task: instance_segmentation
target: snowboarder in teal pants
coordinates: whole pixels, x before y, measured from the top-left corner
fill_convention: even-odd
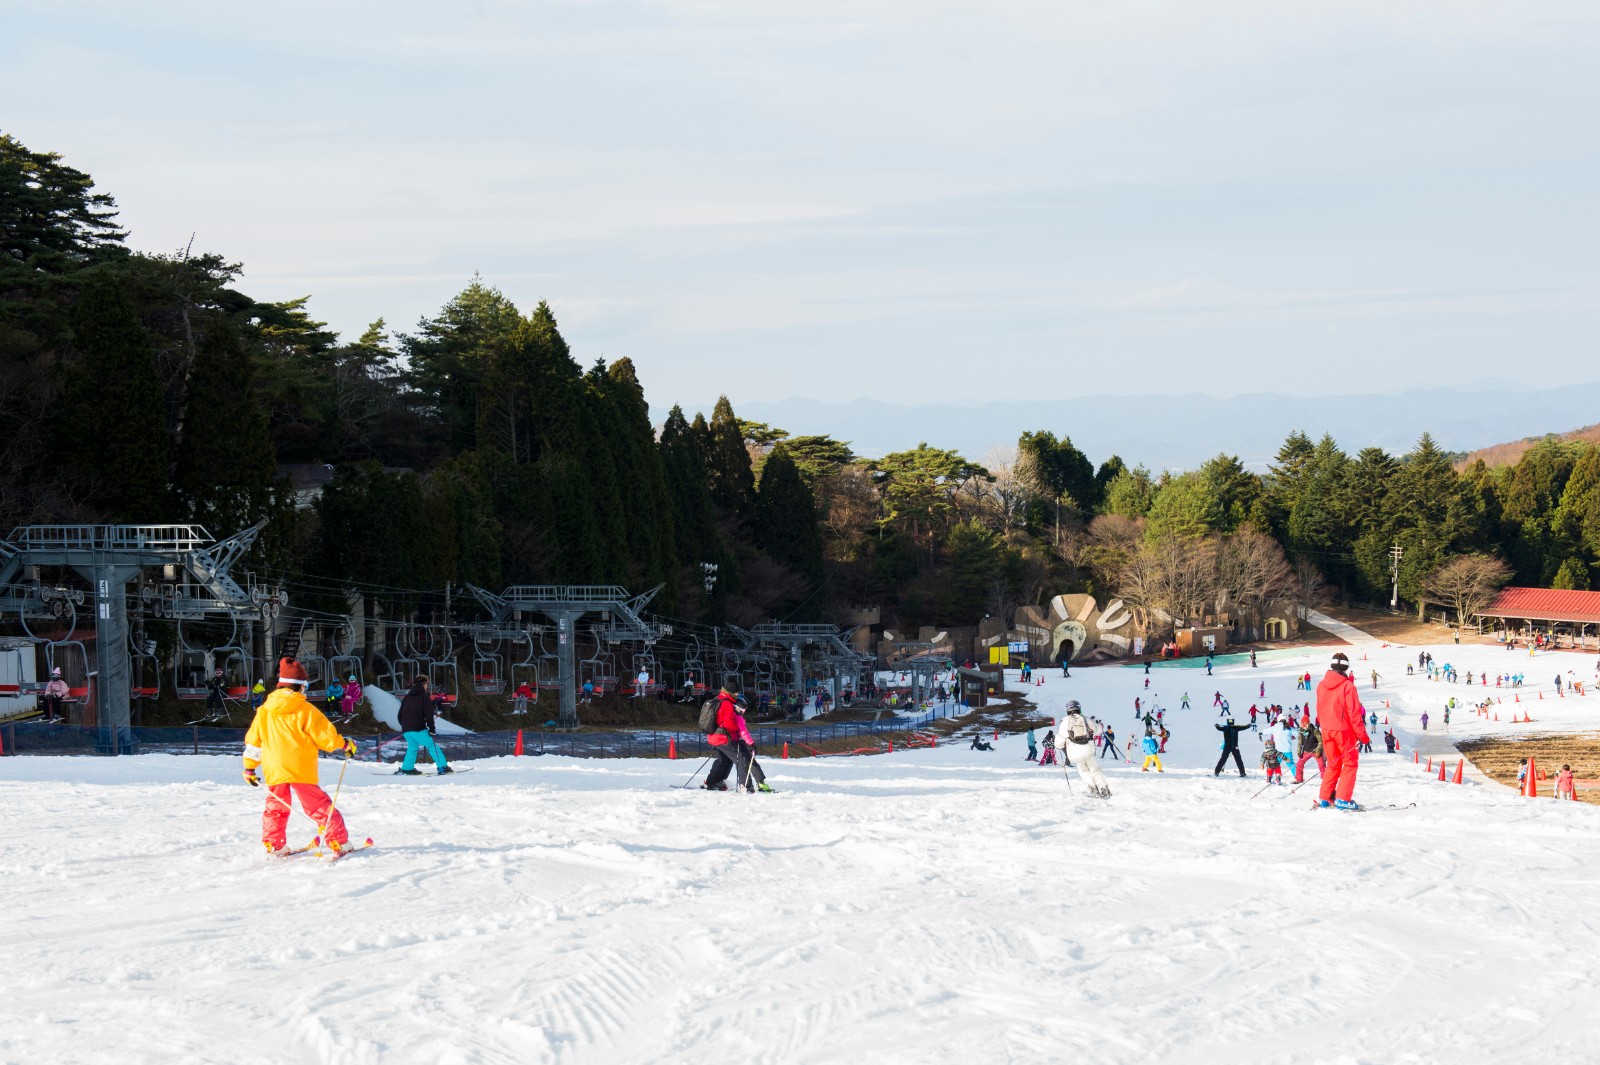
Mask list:
[[[433,738],[436,730],[434,705],[428,690],[428,679],[419,676],[401,702],[398,712],[398,722],[407,744],[407,753],[398,773],[406,775],[421,775],[415,766],[419,750],[428,750],[440,775],[452,772],[443,753]]]

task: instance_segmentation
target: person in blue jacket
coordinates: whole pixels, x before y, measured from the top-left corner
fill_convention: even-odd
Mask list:
[[[1024,760],[1033,761],[1037,760],[1037,745],[1033,729],[1030,728],[1026,735],[1026,740],[1028,751],[1027,758]]]
[[[1164,772],[1159,756],[1159,741],[1151,729],[1147,727],[1141,742],[1141,748],[1145,756],[1141,772],[1147,772],[1153,763],[1158,773]]]

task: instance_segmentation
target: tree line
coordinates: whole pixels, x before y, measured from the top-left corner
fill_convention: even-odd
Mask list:
[[[1460,580],[1442,581],[1445,568],[1473,558],[1476,586],[1506,581],[1587,589],[1600,559],[1600,447],[1547,439],[1510,466],[1457,469],[1426,433],[1401,457],[1292,433],[1262,473],[1221,454],[1191,471],[1154,474],[1111,455],[1097,465],[1063,433],[1023,431],[1015,446],[975,459],[927,444],[872,459],[856,455],[847,442],[740,419],[725,396],[707,416],[652,411],[630,359],[583,363],[571,351],[548,304],[520,308],[481,277],[406,332],[378,320],[351,342],[312,318],[307,298],[261,302],[240,291],[241,266],[216,253],[133,251],[117,221],[115,201],[62,159],[0,135],[0,523],[198,521],[219,536],[270,517],[249,564],[261,570],[314,576],[326,609],[341,613],[354,593],[402,610],[444,583],[617,583],[635,592],[661,584],[660,611],[694,623],[843,620],[858,606],[882,606],[896,626],[969,623],[1074,590],[1124,598],[1148,633],[1225,610],[1255,625],[1268,601],[1387,600],[1397,547],[1400,599],[1461,609]],[[315,505],[297,510],[283,470],[296,464],[334,468]]]

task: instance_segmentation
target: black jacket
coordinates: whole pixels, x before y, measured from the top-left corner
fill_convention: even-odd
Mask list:
[[[401,701],[397,716],[401,732],[433,731],[435,718],[432,698],[424,686],[418,681],[408,692]]]
[[[1238,733],[1249,730],[1249,725],[1241,725],[1231,724],[1229,725],[1214,725],[1217,730],[1223,732],[1224,749],[1236,749],[1238,745]]]

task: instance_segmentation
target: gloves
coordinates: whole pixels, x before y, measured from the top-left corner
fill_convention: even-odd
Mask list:
[[[254,768],[250,768],[243,771],[243,775],[245,779],[252,787],[259,786],[260,780]]]
[[[343,751],[346,759],[354,759],[357,755],[357,749],[355,741],[351,738],[346,737]]]

